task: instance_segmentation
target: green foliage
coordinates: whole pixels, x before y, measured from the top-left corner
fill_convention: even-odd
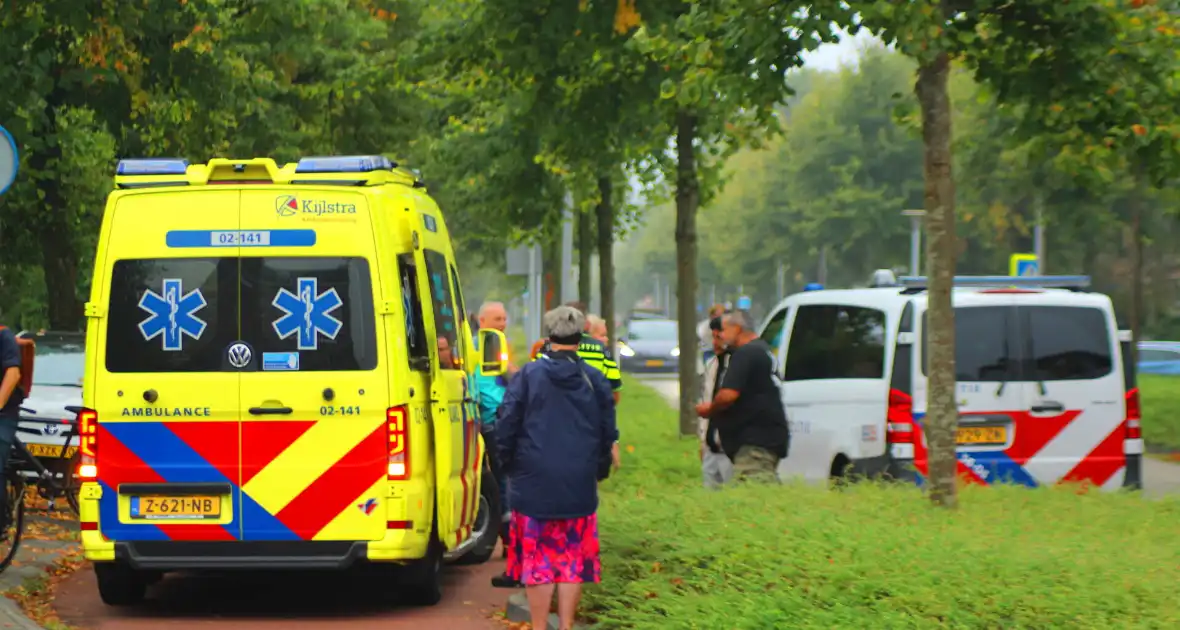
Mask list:
[[[808,486],[735,487],[712,493],[701,488],[697,442],[677,439],[675,412],[649,388],[631,380],[621,404],[623,469],[600,487],[599,525],[604,565],[602,587],[587,590],[586,603],[601,628],[1046,628],[1173,628],[1180,620],[1174,605],[1173,583],[1180,577],[1180,547],[1175,543],[1174,526],[1180,507],[1175,498],[1147,502],[1135,495],[1099,493],[1078,494],[1073,489],[971,488],[962,491],[960,509],[953,513],[932,509],[915,487],[863,484],[838,492]]]
[[[422,111],[397,62],[416,24],[412,3],[333,0],[304,0],[272,4],[182,1],[145,3],[92,3],[86,11],[60,1],[5,3],[0,11],[0,84],[7,86],[0,104],[0,119],[16,138],[22,154],[21,180],[0,202],[0,260],[8,288],[39,276],[46,284],[36,301],[25,291],[4,293],[0,307],[11,320],[68,328],[81,326],[81,309],[104,196],[109,189],[115,157],[177,155],[201,162],[213,156],[248,157],[267,155],[283,161],[310,154],[387,152],[399,157],[417,135]]]
[[[782,114],[783,137],[771,140],[763,150],[740,151],[726,162],[727,183],[721,194],[700,213],[701,286],[717,284],[734,291],[740,283],[764,309],[776,300],[777,265],[785,265],[788,292],[816,279],[820,247],[827,245],[828,286],[861,285],[875,268],[908,266],[910,224],[900,210],[922,207],[922,148],[912,117],[916,104],[911,92],[914,64],[902,55],[872,45],[863,51],[857,67],[831,72],[800,71],[789,78],[798,91]],[[1098,289],[1111,294],[1120,313],[1126,312],[1130,297],[1130,252],[1126,235],[1126,203],[1134,188],[1125,165],[1112,164],[1109,182],[1078,176],[1070,160],[1041,158],[1056,142],[1054,135],[1025,139],[1018,130],[1022,114],[1002,105],[963,68],[953,74],[950,87],[954,111],[959,269],[962,274],[1006,274],[1010,253],[1031,251],[1037,205],[1042,208],[1047,238],[1045,267],[1052,273],[1087,273]],[[1150,285],[1146,328],[1164,334],[1164,322],[1152,323],[1173,310],[1177,295],[1169,278],[1180,254],[1173,233],[1177,194],[1168,188],[1148,192],[1146,276]],[[651,274],[668,274],[674,267],[671,209],[657,205],[647,213],[645,226],[620,249],[621,267],[647,271],[620,280],[625,299],[637,299],[652,288]]]
[[[1142,411],[1142,430],[1144,439],[1150,446],[1167,451],[1180,452],[1180,419],[1175,410],[1180,407],[1180,377],[1144,374],[1139,376],[1139,381]]]

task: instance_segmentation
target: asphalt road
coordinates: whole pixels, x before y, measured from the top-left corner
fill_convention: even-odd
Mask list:
[[[1144,495],[1148,497],[1157,497],[1167,494],[1180,493],[1180,465],[1165,462],[1145,456],[1143,464],[1144,474]],[[671,405],[675,406],[679,404],[679,388],[677,379],[675,375],[649,375],[640,377],[643,381],[661,394]]]
[[[488,630],[504,626],[491,618],[495,611],[504,609],[510,591],[490,587],[490,577],[503,571],[504,562],[498,559],[476,567],[448,567],[444,600],[434,607],[416,608],[381,602],[384,584],[352,574],[291,572],[275,574],[235,573],[220,575],[174,575],[153,587],[143,605],[129,608],[111,608],[100,602],[92,571],[87,567],[62,583],[55,598],[56,610],[63,621],[83,630],[247,630],[262,629],[301,630],[419,630],[433,628],[452,630]]]

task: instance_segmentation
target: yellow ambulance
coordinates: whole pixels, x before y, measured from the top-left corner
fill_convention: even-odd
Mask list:
[[[416,176],[381,156],[307,158],[281,167],[270,159],[214,159],[199,165],[175,158],[120,161],[102,223],[89,302],[80,451],[80,517],[85,557],[93,563],[101,596],[111,606],[142,601],[148,586],[169,571],[243,569],[345,569],[364,563],[395,565],[389,591],[427,606],[441,599],[440,569],[445,561],[483,562],[493,553],[499,526],[495,482],[483,483],[483,447],[469,378],[477,362],[491,375],[503,371],[502,338],[490,339],[488,362],[475,354],[452,247],[441,211]]]

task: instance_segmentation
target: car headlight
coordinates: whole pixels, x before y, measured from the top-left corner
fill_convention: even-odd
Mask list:
[[[627,357],[633,357],[635,353],[633,350],[626,345],[621,342],[618,346],[618,352],[620,356]]]
[[[675,347],[670,352],[671,356],[675,357],[679,357],[680,355],[680,351],[679,347]]]

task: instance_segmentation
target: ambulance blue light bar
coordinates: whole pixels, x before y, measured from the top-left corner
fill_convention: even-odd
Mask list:
[[[383,170],[392,170],[396,165],[386,157],[379,155],[366,156],[309,157],[300,159],[295,169],[295,173],[362,173]]]
[[[1084,289],[1090,287],[1091,281],[1089,276],[1081,275],[1064,275],[1060,276],[955,276],[953,280],[953,287],[999,287]],[[909,288],[929,288],[929,279],[924,276],[905,276],[898,279],[900,285]]]
[[[185,175],[189,164],[188,159],[174,158],[159,158],[155,159],[126,159],[118,161],[116,174],[121,176],[150,175]]]

